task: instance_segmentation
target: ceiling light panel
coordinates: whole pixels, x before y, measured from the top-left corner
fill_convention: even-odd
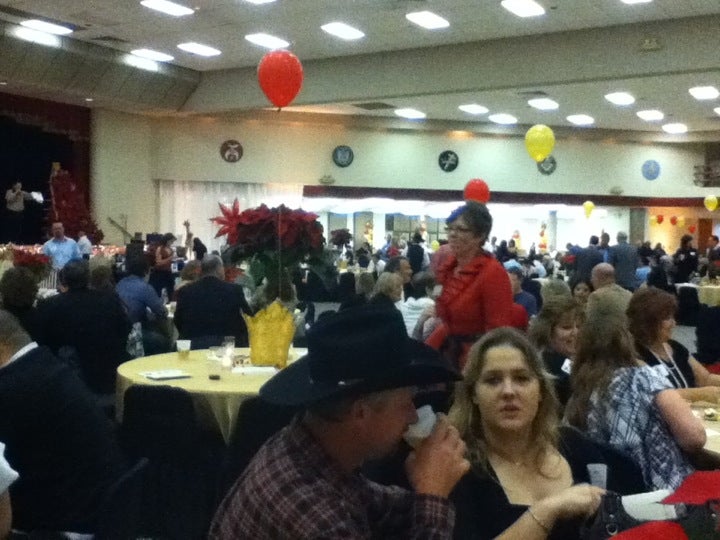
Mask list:
[[[687,132],[688,128],[685,124],[681,123],[669,123],[662,126],[662,129],[666,132],[670,134],[682,134]]]
[[[411,108],[401,108],[395,110],[394,113],[398,116],[408,119],[422,119],[426,118],[426,114],[418,110]]]
[[[478,104],[472,103],[474,104],[468,104],[459,106],[458,109],[466,113],[476,115],[489,113],[489,109],[486,107]]]
[[[568,115],[566,119],[571,123],[575,125],[582,126],[586,126],[591,125],[595,123],[595,119],[589,115],[583,114],[576,114],[572,115]]]
[[[194,10],[185,6],[166,0],[143,0],[139,3],[146,7],[169,15],[178,17],[190,15],[194,13]]]
[[[632,104],[635,102],[635,98],[630,94],[626,92],[615,92],[604,95],[605,99],[615,105],[622,106],[627,106]]]
[[[697,100],[712,100],[717,98],[720,94],[717,88],[713,86],[699,86],[688,89],[689,93]]]
[[[537,98],[528,100],[527,104],[536,109],[545,111],[550,110],[555,110],[559,108],[559,104],[553,100],[549,98]]]
[[[201,56],[208,57],[216,56],[221,54],[221,51],[209,46],[193,42],[189,42],[185,43],[182,43],[177,46],[180,49],[187,52]]]
[[[432,30],[450,27],[449,21],[430,11],[421,11],[419,12],[414,12],[406,14],[406,18],[411,22],[426,29]]]
[[[321,29],[327,33],[345,40],[354,40],[363,38],[366,35],[361,31],[353,27],[342,22],[332,22],[321,26]]]
[[[639,111],[635,114],[644,121],[658,121],[664,119],[664,113],[658,110],[645,110]]]
[[[139,57],[155,61],[166,62],[172,61],[174,57],[170,55],[149,49],[142,48],[144,49],[136,49],[131,51],[131,54]]]
[[[158,63],[154,60],[148,58],[142,57],[133,54],[129,54],[124,56],[123,60],[125,64],[142,69],[149,71],[155,72],[159,71],[159,67]]]
[[[539,16],[546,14],[544,8],[539,4],[533,0],[502,0],[501,4],[502,7],[519,17],[525,18]]]
[[[505,113],[498,113],[489,115],[488,119],[493,122],[498,124],[505,125],[517,124],[517,118],[509,114]]]
[[[289,42],[277,37],[264,33],[246,34],[245,39],[250,42],[259,46],[272,50],[285,48],[289,46]]]
[[[717,107],[713,109],[716,114],[719,115],[720,115],[720,107]],[[2,84],[1,82],[0,84]]]
[[[276,1],[277,0],[245,0],[245,2],[258,5],[263,4],[272,3]]]
[[[63,26],[35,19],[22,21],[20,24],[24,27],[39,31],[57,35],[66,35],[72,33],[73,29]]]
[[[651,0],[621,0],[622,3],[630,5],[637,4],[649,3],[653,1]]]
[[[13,30],[13,35],[18,38],[31,42],[47,46],[56,47],[61,47],[61,39],[56,35],[43,32],[24,27],[18,27]]]

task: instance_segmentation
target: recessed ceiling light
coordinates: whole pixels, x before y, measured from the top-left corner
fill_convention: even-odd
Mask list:
[[[333,22],[321,26],[322,30],[330,34],[345,40],[354,40],[359,39],[365,36],[363,32],[353,27],[341,22]]]
[[[539,110],[555,110],[559,108],[559,104],[553,100],[548,98],[537,98],[528,100],[528,103],[530,106]]]
[[[637,112],[636,115],[643,120],[648,121],[658,121],[663,119],[664,115],[661,111],[657,110],[643,110]]]
[[[193,14],[195,10],[167,0],[143,0],[139,3],[146,7],[170,15],[178,17]]]
[[[277,37],[264,33],[246,34],[245,39],[255,44],[272,50],[284,48],[289,46],[289,42]]]
[[[170,55],[149,49],[142,48],[144,49],[136,49],[130,52],[132,53],[130,54],[140,57],[156,61],[165,62],[173,61],[174,57]]]
[[[43,32],[59,35],[66,35],[72,33],[73,29],[63,26],[39,20],[33,19],[31,20],[27,20],[20,23],[24,27]]]
[[[615,92],[604,95],[605,99],[614,104],[620,106],[625,106],[633,104],[635,102],[635,98],[630,94],[626,92]]]
[[[588,115],[584,114],[573,114],[575,115],[570,115],[565,118],[571,123],[580,126],[585,126],[594,124],[595,122],[594,118]]]
[[[155,72],[159,71],[159,67],[158,63],[154,60],[146,58],[132,54],[124,55],[123,61],[128,65],[149,71]]]
[[[649,3],[653,1],[651,0],[621,0],[622,3],[629,4],[629,5],[636,4]]]
[[[43,45],[55,47],[60,47],[61,43],[60,38],[56,35],[43,32],[24,27],[16,27],[13,32],[14,36],[27,41]]]
[[[501,3],[502,7],[519,17],[532,17],[546,14],[544,8],[539,4],[533,0],[502,0]]]
[[[86,100],[84,101],[88,102],[92,102],[95,100],[92,98],[88,97],[84,99]]]
[[[277,0],[244,0],[247,2],[253,4],[257,4],[257,5],[261,4],[265,4],[274,2]]]
[[[716,114],[720,115],[720,107],[717,107],[713,109]],[[0,82],[0,84],[8,84],[5,82]]]
[[[662,126],[662,129],[666,132],[670,134],[682,134],[687,132],[688,128],[685,124],[681,123],[669,123]]]
[[[180,49],[198,55],[207,57],[220,55],[221,51],[211,47],[201,44],[193,42],[188,42],[186,43],[182,43],[177,46]]]
[[[493,122],[499,124],[504,125],[517,124],[517,118],[509,114],[503,113],[498,113],[496,114],[489,115],[488,119]]]
[[[5,81],[0,81],[0,86],[6,86],[8,83]],[[719,112],[718,114],[720,114]]]
[[[420,11],[406,14],[406,18],[411,22],[417,25],[430,30],[449,27],[449,22],[443,18],[430,11]]]
[[[458,107],[460,110],[469,114],[477,115],[482,114],[489,112],[488,108],[478,104],[470,104],[462,105]]]
[[[426,116],[426,114],[418,110],[411,108],[401,108],[395,110],[394,113],[398,116],[409,119],[424,119]]]
[[[697,86],[689,89],[689,93],[697,100],[712,100],[717,98],[720,94],[717,88],[713,86]]]

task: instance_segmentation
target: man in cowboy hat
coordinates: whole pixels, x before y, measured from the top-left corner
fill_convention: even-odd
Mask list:
[[[418,421],[413,402],[414,386],[458,379],[458,375],[445,366],[432,349],[408,337],[400,313],[384,306],[370,305],[347,310],[318,322],[308,334],[308,354],[275,376],[260,389],[261,398],[277,404],[301,406],[305,411],[272,438],[259,451],[218,509],[210,530],[210,539],[397,538],[451,538],[455,513],[446,497],[470,466],[464,458],[465,445],[443,416],[438,419],[430,436],[418,444],[405,463],[413,491],[379,485],[363,477],[357,470],[367,460],[388,455],[396,448],[409,424]]]

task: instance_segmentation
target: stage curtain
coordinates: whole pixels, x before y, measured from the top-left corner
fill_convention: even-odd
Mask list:
[[[299,208],[302,200],[303,186],[299,184],[273,183],[258,184],[254,183],[174,181],[160,179],[158,183],[160,218],[160,233],[171,232],[178,238],[176,245],[183,246],[185,241],[185,229],[182,222],[189,219],[191,232],[205,244],[209,251],[221,249],[225,242],[225,238],[213,238],[219,228],[209,220],[221,214],[218,203],[230,206],[237,197],[241,210],[256,207],[263,203],[271,207],[283,204],[291,208]]]

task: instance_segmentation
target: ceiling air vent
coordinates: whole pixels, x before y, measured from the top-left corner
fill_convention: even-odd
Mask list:
[[[369,111],[380,110],[384,110],[395,109],[396,107],[392,105],[386,103],[378,102],[368,102],[366,103],[361,103],[353,104],[353,106],[361,109]]]
[[[518,95],[524,97],[530,98],[541,97],[548,97],[548,94],[546,92],[539,90],[528,90],[526,91],[521,91],[517,92]]]

